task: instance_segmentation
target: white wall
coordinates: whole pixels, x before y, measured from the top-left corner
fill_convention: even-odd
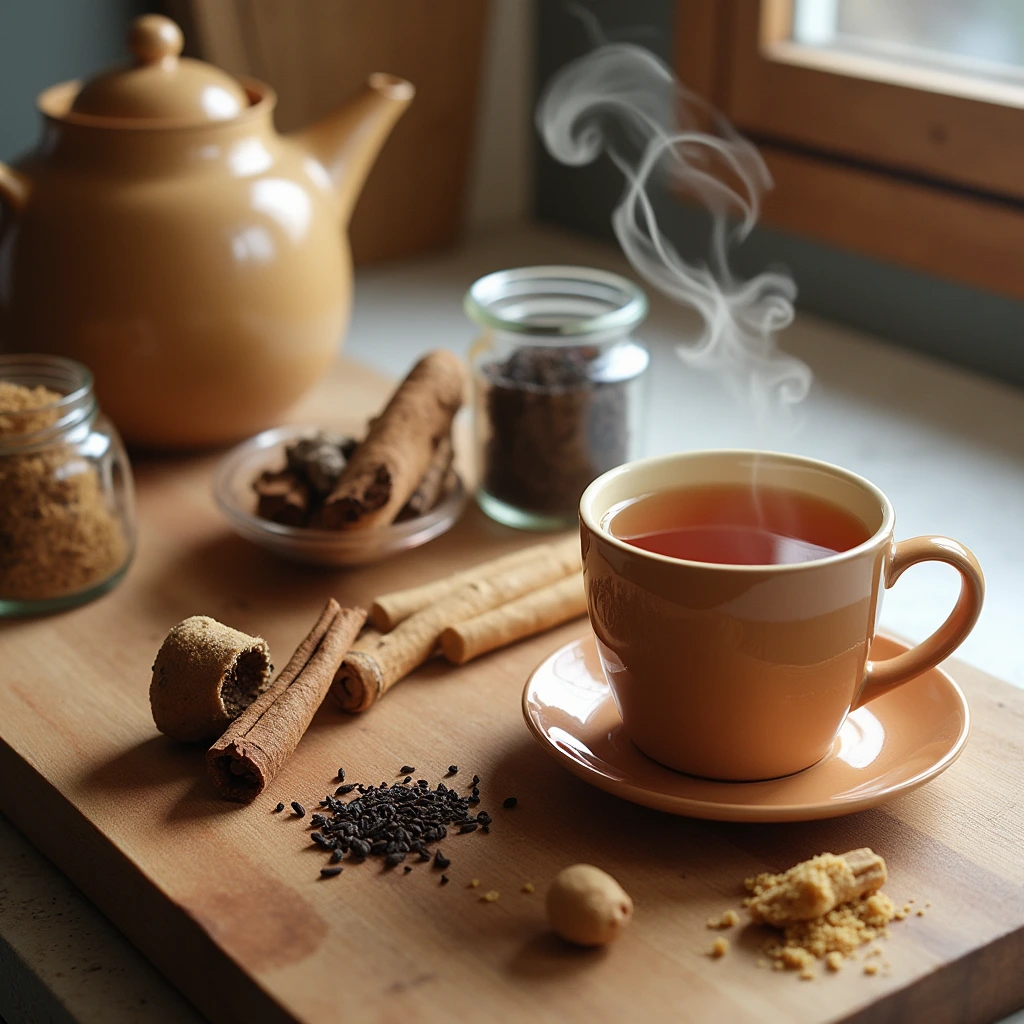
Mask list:
[[[532,207],[532,175],[534,52],[534,0],[492,0],[485,56],[473,162],[470,175],[466,223],[468,234],[529,217]]]

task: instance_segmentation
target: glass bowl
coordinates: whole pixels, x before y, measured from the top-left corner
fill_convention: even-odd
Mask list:
[[[293,424],[267,430],[242,443],[230,451],[218,465],[213,482],[213,492],[216,503],[234,530],[242,537],[287,559],[314,565],[338,567],[368,564],[426,543],[450,529],[458,519],[466,503],[465,487],[457,473],[437,506],[422,516],[376,528],[343,530],[315,529],[284,525],[256,516],[257,499],[252,487],[253,481],[265,470],[283,467],[285,446],[323,430],[324,426]]]

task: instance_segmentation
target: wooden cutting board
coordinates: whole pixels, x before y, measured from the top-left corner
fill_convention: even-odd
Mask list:
[[[878,809],[831,821],[776,826],[715,824],[672,817],[618,801],[563,772],[530,738],[520,716],[520,692],[531,669],[554,648],[587,628],[578,622],[457,670],[434,664],[406,680],[362,718],[322,709],[295,755],[265,795],[248,808],[224,803],[213,795],[203,773],[203,751],[177,747],[155,732],[146,698],[152,658],[170,624],[203,612],[267,638],[280,665],[307,630],[328,594],[346,603],[368,602],[377,592],[420,581],[533,541],[468,512],[455,531],[416,552],[358,571],[318,571],[281,562],[232,535],[211,502],[209,480],[215,457],[142,461],[137,466],[141,542],[134,566],[119,589],[94,604],[62,615],[0,624],[0,808],[214,1021],[742,1021],[986,1021],[1024,1004],[1024,791],[1024,693],[964,666],[952,666],[971,703],[974,731],[963,758],[933,784]],[[743,877],[813,855],[870,844],[889,860],[892,897],[931,903],[926,915],[895,924],[883,958],[892,966],[884,976],[867,977],[857,964],[811,982],[756,967],[763,935],[751,928],[732,933],[733,950],[720,961],[708,960],[706,918],[738,903]],[[316,804],[343,765],[350,781],[393,781],[404,763],[434,784],[451,762],[460,765],[459,784],[479,773],[484,808],[496,818],[490,832],[447,839],[452,884],[442,888],[431,865],[416,864],[408,875],[367,863],[321,882],[322,854],[309,845],[307,823],[270,811],[279,800]],[[543,891],[557,868],[582,859],[615,873],[636,901],[635,923],[615,948],[590,952],[567,948],[544,928]],[[345,363],[295,418],[368,415],[381,404],[389,385],[366,370]],[[479,902],[488,888],[501,892],[497,903]],[[520,805],[503,811],[502,799],[513,794]]]

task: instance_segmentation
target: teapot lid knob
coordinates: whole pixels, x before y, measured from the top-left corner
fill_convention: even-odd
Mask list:
[[[141,64],[151,64],[160,62],[167,58],[177,58],[183,49],[184,41],[183,33],[177,24],[169,18],[158,14],[144,14],[134,19],[128,35],[128,45],[137,62]]]
[[[102,73],[81,87],[71,104],[70,113],[109,120],[147,121],[151,126],[197,124],[229,120],[238,116],[250,106],[250,96],[240,82],[212,65],[180,55],[184,44],[183,32],[174,21],[162,15],[150,13],[136,17],[126,38],[134,60],[126,67],[116,67]]]

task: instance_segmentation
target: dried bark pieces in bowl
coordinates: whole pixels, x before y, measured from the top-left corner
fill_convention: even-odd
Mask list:
[[[213,487],[215,500],[231,526],[242,537],[289,560],[325,566],[349,566],[369,564],[428,542],[452,527],[465,507],[467,496],[462,480],[456,472],[449,473],[439,500],[427,513],[382,526],[351,530],[290,526],[257,516],[257,497],[252,484],[264,471],[278,469],[285,465],[285,449],[302,439],[314,437],[325,428],[322,424],[293,424],[268,430],[242,443],[227,454],[216,471]],[[360,423],[341,423],[343,433],[359,433]]]

